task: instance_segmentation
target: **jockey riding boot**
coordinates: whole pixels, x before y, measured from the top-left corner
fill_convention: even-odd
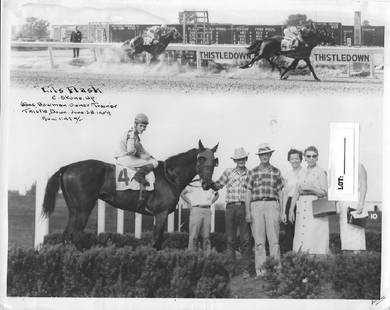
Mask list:
[[[145,176],[150,172],[154,170],[154,166],[151,164],[147,164],[147,165],[140,167],[133,177],[134,179],[135,180],[145,187],[149,186],[150,185],[148,181],[146,180]]]
[[[144,166],[139,168],[139,169],[135,174],[133,178],[138,182],[140,183],[140,187],[139,198],[137,205],[137,211],[141,209],[144,203],[145,198],[144,193],[145,187],[150,185],[148,181],[145,178],[146,174],[147,174],[152,171],[153,171],[154,167],[152,164],[148,164]]]

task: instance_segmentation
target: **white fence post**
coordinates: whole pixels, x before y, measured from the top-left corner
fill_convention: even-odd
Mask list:
[[[97,234],[99,234],[103,232],[105,232],[105,202],[101,200],[98,200],[98,213],[97,230]]]
[[[54,68],[55,67],[54,62],[54,60],[52,48],[51,46],[48,46],[48,50],[50,58],[51,69],[52,68]]]
[[[211,232],[214,233],[215,231],[215,204],[212,204],[211,207]]]
[[[200,51],[198,50],[196,50],[196,57],[197,69],[198,73],[200,72],[201,68],[201,62]]]
[[[124,233],[124,211],[120,209],[118,209],[117,212],[117,233],[122,234]]]
[[[177,231],[180,232],[181,230],[181,218],[182,208],[182,204],[181,200],[179,200],[178,209],[178,226]]]
[[[374,55],[372,52],[370,55],[370,77],[373,78],[375,77],[375,72],[374,59]]]
[[[43,210],[43,203],[45,191],[45,187],[47,182],[47,178],[43,176],[37,180],[36,184],[35,217],[35,222],[34,245],[35,248],[39,248],[43,242],[45,234],[46,236],[49,232],[49,219],[43,216],[42,212]]]
[[[135,213],[135,238],[140,239],[142,234],[142,214],[138,213]]]
[[[169,214],[168,217],[167,231],[170,232],[174,232],[174,212],[173,212]]]

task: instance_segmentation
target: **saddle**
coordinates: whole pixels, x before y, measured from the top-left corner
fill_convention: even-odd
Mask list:
[[[137,168],[131,168],[120,165],[116,165],[116,190],[118,191],[133,190],[138,191],[142,188],[140,188],[140,183],[139,183],[135,180],[133,178],[137,170]],[[155,176],[153,172],[153,171],[148,173],[145,177],[147,181],[148,181],[150,185],[144,188],[144,190],[149,191],[154,191]]]

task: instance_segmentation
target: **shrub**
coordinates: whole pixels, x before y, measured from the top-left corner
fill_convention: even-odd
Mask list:
[[[225,257],[219,254],[213,254],[207,257],[200,253],[167,249],[160,251],[145,246],[117,248],[113,245],[104,248],[96,246],[89,250],[79,251],[76,247],[69,245],[46,245],[39,251],[31,250],[13,249],[9,251],[8,264],[8,296],[62,296],[85,297],[205,297],[229,297],[229,271],[224,267]]]
[[[292,298],[313,298],[319,292],[322,285],[326,278],[326,274],[329,273],[328,264],[324,264],[321,258],[305,253],[297,252],[299,253],[289,252],[284,255],[281,261],[281,268],[278,277],[279,284],[278,287],[278,294]],[[332,259],[330,256],[326,256],[326,260]]]
[[[333,287],[340,292],[342,298],[355,299],[380,299],[381,267],[381,257],[380,253],[370,252],[363,252],[358,254],[350,253],[344,253],[336,256],[334,267],[332,275]]]
[[[39,265],[37,257],[37,253],[34,249],[30,249],[26,250],[21,248],[13,248],[9,250],[8,261],[7,284],[7,294],[10,296],[37,296],[36,277],[36,272]]]
[[[263,287],[263,288],[268,295],[272,296],[276,296],[280,293],[278,291],[280,283],[280,269],[279,262],[277,259],[268,256],[265,263],[264,263],[263,267],[265,271],[265,274],[262,279],[264,280]]]

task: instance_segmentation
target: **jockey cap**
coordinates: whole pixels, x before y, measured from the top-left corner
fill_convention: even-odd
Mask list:
[[[145,124],[145,125],[149,124],[149,120],[147,116],[143,113],[140,113],[136,115],[135,120],[134,120],[136,124],[141,123],[141,124]]]

